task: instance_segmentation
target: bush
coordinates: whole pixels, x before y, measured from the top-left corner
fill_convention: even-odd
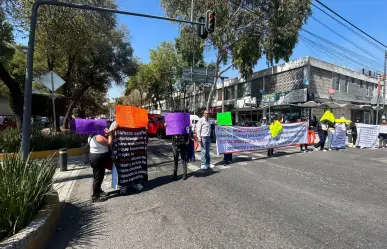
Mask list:
[[[29,224],[43,204],[45,195],[52,189],[53,179],[57,165],[52,159],[37,160],[29,159],[23,160],[19,153],[5,155],[0,164],[0,241],[15,234]]]
[[[44,134],[41,130],[37,129],[32,129],[30,147],[32,151],[57,150],[61,148],[78,148],[83,143],[87,142],[87,135],[79,135],[73,132],[68,132],[60,133],[56,135],[48,135]],[[4,130],[0,131],[0,152],[17,152],[20,146],[21,140],[21,136],[19,130],[15,128],[9,128]]]

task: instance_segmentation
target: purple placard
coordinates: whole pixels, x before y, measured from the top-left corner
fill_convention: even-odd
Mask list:
[[[84,119],[73,119],[71,124],[70,129],[78,134],[104,134],[104,129],[107,128],[107,124],[106,120],[102,120]]]
[[[190,125],[190,114],[188,113],[166,113],[165,115],[166,131],[166,135],[170,135],[187,134],[187,130],[186,127]]]

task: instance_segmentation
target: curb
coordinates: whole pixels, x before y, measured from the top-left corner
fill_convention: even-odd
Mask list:
[[[50,157],[55,158],[59,157],[59,150],[49,150],[47,151],[43,151],[31,152],[30,157],[32,159],[39,159],[48,158]],[[81,156],[87,153],[86,152],[85,148],[74,148],[72,149],[68,149],[67,151],[67,155],[70,156]],[[4,156],[4,154],[0,154],[0,160],[2,160]],[[8,153],[11,154],[16,154],[14,153]]]
[[[25,228],[20,231],[15,235],[1,242],[0,243],[0,248],[5,249],[38,249],[45,248],[50,240],[51,236],[56,230],[56,228],[59,222],[61,212],[58,193],[55,191],[45,197],[46,204],[38,212],[32,221]]]

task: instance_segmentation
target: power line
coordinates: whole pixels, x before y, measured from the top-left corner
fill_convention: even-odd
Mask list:
[[[376,44],[371,41],[359,33],[354,30],[344,23],[339,20],[335,17],[330,14],[318,6],[313,3],[312,4],[313,6],[318,9],[322,12],[328,16],[333,19],[344,27],[348,29],[348,30],[352,32],[373,46],[377,49],[383,52],[385,51]]]
[[[343,39],[350,43],[354,46],[361,50],[365,53],[374,58],[379,56],[377,56],[363,48],[352,41],[345,37],[339,33],[335,31],[327,25],[313,16],[310,17],[315,20],[315,21],[319,23],[334,33],[339,36]]]
[[[313,44],[323,49],[329,53],[331,54],[338,55],[361,66],[365,68],[367,68],[373,71],[381,72],[381,71],[374,68],[368,66],[354,59],[349,57],[343,53],[333,48],[330,48],[322,44],[312,40],[300,34],[300,37]]]
[[[376,39],[359,28],[351,22],[346,19],[336,12],[334,11],[330,8],[324,4],[319,0],[314,0],[318,3],[340,18],[362,33],[373,40],[381,45],[386,48],[387,48],[387,46],[382,43]]]
[[[365,57],[351,50],[337,44],[326,39],[311,32],[307,30],[302,28],[302,32],[303,31],[316,38],[319,40],[321,40],[326,43],[332,45],[330,46],[338,48],[341,50],[358,58],[358,59],[367,61],[369,64],[373,64],[374,66],[382,68],[383,66],[383,64],[379,62]]]

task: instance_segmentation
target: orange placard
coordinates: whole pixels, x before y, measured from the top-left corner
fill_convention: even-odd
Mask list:
[[[116,105],[116,117],[117,125],[121,127],[130,128],[142,128],[147,126],[148,124],[148,114],[147,110],[140,108],[139,108],[132,106],[128,106]]]

